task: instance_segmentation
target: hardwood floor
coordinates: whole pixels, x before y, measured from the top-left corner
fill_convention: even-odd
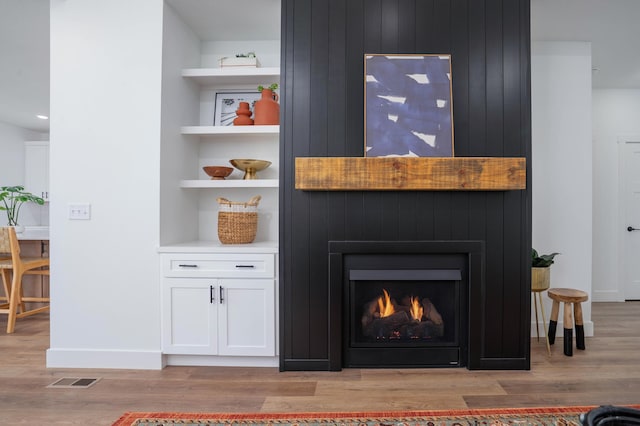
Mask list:
[[[0,425],[51,424],[82,425],[111,425],[124,411],[233,412],[399,410],[587,405],[612,404],[640,404],[640,302],[621,303],[593,303],[592,312],[596,336],[586,340],[587,351],[574,351],[574,357],[565,357],[562,352],[562,339],[557,339],[549,358],[543,340],[532,339],[532,369],[528,371],[470,371],[466,369],[347,369],[340,372],[280,372],[271,368],[168,367],[161,371],[123,370],[45,369],[45,350],[49,347],[48,316],[44,314],[19,320],[15,334],[5,335],[6,315],[0,317]],[[54,389],[45,387],[61,377],[100,377],[100,381],[86,389]]]

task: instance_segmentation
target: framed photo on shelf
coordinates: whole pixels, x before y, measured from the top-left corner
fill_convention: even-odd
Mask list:
[[[398,156],[421,157],[454,157],[451,61],[451,54],[365,54],[365,157],[393,157]]]
[[[224,92],[216,92],[215,97],[214,119],[213,126],[229,126],[233,125],[233,121],[237,116],[236,111],[239,107],[240,102],[248,102],[251,110],[253,112],[255,102],[260,99],[261,95],[260,92],[244,91],[228,91]]]

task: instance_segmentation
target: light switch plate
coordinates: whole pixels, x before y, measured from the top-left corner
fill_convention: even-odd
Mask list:
[[[86,203],[79,203],[77,204],[69,204],[68,215],[69,220],[90,220],[91,216],[91,205]]]

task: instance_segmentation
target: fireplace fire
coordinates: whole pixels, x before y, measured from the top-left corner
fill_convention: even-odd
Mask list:
[[[363,306],[363,314],[361,320],[363,336],[369,338],[377,340],[410,340],[430,339],[444,336],[444,323],[442,317],[429,298],[425,297],[411,296],[405,297],[399,302],[392,298],[387,290],[383,288],[383,294],[376,299],[370,301]]]

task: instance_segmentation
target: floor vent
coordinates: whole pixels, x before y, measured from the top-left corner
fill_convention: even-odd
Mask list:
[[[95,383],[101,379],[98,378],[62,378],[47,386],[47,388],[88,388],[95,384]]]

